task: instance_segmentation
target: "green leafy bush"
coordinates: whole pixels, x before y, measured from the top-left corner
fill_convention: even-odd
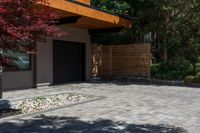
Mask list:
[[[194,82],[196,83],[200,83],[200,72],[198,72],[195,76]]]
[[[160,63],[154,64],[151,66],[152,78],[158,79],[171,80],[181,80],[185,79],[186,76],[191,75],[195,75],[194,68],[190,61],[185,59],[186,58],[181,57],[177,57],[173,59],[168,61],[167,63],[162,62]]]
[[[160,64],[152,64],[151,67],[151,74],[154,75],[158,74],[160,69]]]
[[[199,62],[195,64],[195,71],[196,73],[200,72],[200,62]]]
[[[190,76],[192,75],[188,76],[187,76],[184,81],[186,83],[193,83],[195,80],[195,76]]]
[[[186,82],[184,83],[200,83],[200,72],[198,73],[194,76],[190,76],[192,75],[186,77],[184,81]]]
[[[195,82],[196,82],[200,83],[200,58],[199,58],[197,63],[194,65],[195,67],[194,66],[195,70],[195,75],[194,73],[195,77]]]

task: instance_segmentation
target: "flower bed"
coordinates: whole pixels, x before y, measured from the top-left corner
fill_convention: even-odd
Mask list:
[[[64,94],[59,94],[48,96],[41,96],[28,99],[18,100],[14,101],[10,101],[10,108],[8,109],[4,109],[1,111],[0,109],[0,117],[4,117],[17,114],[22,114],[31,113],[39,111],[47,110],[59,107],[82,102],[87,101],[94,98],[94,96],[87,96],[79,94],[66,93]],[[4,113],[1,113],[2,112]],[[10,113],[11,112],[13,113]]]

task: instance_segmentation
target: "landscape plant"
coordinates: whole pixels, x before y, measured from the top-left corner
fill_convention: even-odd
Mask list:
[[[0,3],[0,46],[1,50],[5,51],[7,50],[11,50],[15,52],[30,53],[36,52],[36,45],[39,45],[44,42],[47,36],[52,37],[59,36],[63,34],[60,29],[56,26],[56,22],[60,17],[58,13],[55,10],[51,9],[47,6],[48,4],[48,0],[1,0]],[[4,67],[10,67],[10,58],[8,57],[3,58],[5,59],[1,58],[1,63],[0,65]],[[2,85],[1,86],[1,90],[0,90],[2,93]],[[1,93],[0,95],[0,99],[2,97]]]
[[[130,44],[139,43],[151,43],[151,48],[153,60],[152,70],[152,74],[153,78],[173,80],[183,80],[186,76],[191,75],[196,75],[199,71],[199,62],[198,58],[200,54],[200,0],[176,0],[178,1],[170,0],[118,0],[110,1],[102,0],[94,0],[93,4],[97,6],[102,9],[115,13],[122,15],[127,15],[133,19],[133,25],[132,29],[122,31],[119,33],[106,34],[96,35],[92,37],[92,41],[96,43],[105,44],[117,44],[126,43]],[[155,66],[160,66],[160,70],[155,71]],[[110,40],[107,38],[114,38]]]

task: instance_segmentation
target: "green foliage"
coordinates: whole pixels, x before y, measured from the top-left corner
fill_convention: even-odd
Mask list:
[[[198,72],[195,76],[194,82],[199,83],[200,83],[200,72]]]
[[[200,72],[198,73],[194,76],[187,76],[184,81],[186,82],[184,83],[200,83]]]
[[[160,70],[160,64],[152,64],[151,67],[151,75],[155,78],[159,76],[158,74]]]
[[[194,66],[193,75],[194,75],[196,76],[192,76],[192,79],[188,81],[188,77],[190,78],[190,76],[189,76],[185,78],[185,82],[188,83],[200,83],[200,59],[199,57],[198,61]]]
[[[114,1],[106,0],[94,0],[93,5],[110,12],[119,14],[128,15],[137,19],[133,20],[133,28],[122,32],[117,34],[108,34],[93,36],[92,38],[92,42],[103,44],[112,44],[135,43],[139,43],[150,42],[152,47],[152,54],[154,58],[154,62],[157,65],[152,65],[152,75],[154,78],[165,79],[176,79],[180,80],[184,79],[188,75],[196,75],[200,70],[200,59],[197,58],[200,57],[200,4],[200,0],[181,0],[177,1],[165,0],[112,0]],[[148,40],[144,40],[147,36],[152,39]]]
[[[199,58],[197,63],[195,65],[195,71],[196,73],[200,72],[200,58]]]
[[[184,79],[187,75],[194,74],[194,68],[192,64],[187,60],[181,57],[177,57],[176,59],[172,60],[167,63],[162,62],[157,64],[153,64],[151,68],[152,78],[160,79],[171,80],[180,80]]]
[[[130,7],[127,2],[125,2],[122,0],[111,0],[113,1],[109,0],[94,0],[91,2],[93,2],[92,4],[98,7],[103,10],[113,13],[120,14],[128,14],[128,12],[130,8]]]
[[[192,75],[188,76],[187,76],[184,81],[186,83],[193,83],[195,80],[195,76],[190,76]]]

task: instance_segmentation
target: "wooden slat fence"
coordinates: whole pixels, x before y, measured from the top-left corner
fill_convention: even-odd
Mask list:
[[[102,76],[108,78],[110,78],[114,76],[127,77],[132,77],[136,76],[145,77],[150,77],[150,63],[151,57],[150,44],[137,44],[117,45],[101,45],[93,44],[92,47],[92,76]]]

